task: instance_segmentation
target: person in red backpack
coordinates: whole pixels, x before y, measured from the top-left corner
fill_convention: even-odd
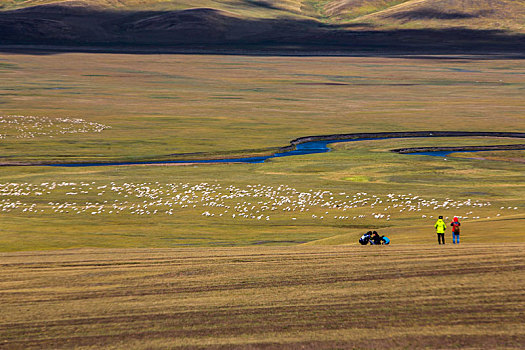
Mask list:
[[[454,218],[450,225],[451,225],[453,237],[453,244],[456,244],[456,239],[458,245],[460,242],[460,227],[461,225],[457,217],[454,217]]]

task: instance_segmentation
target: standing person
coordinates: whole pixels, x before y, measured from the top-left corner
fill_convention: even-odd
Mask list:
[[[451,225],[452,230],[453,244],[456,244],[456,239],[458,245],[460,242],[460,227],[461,225],[458,219],[458,217],[454,217],[454,218],[450,225]]]
[[[446,225],[444,221],[443,220],[443,216],[439,216],[439,217],[435,224],[435,227],[438,238],[438,243],[441,244],[445,244],[445,240],[444,236],[446,229]]]

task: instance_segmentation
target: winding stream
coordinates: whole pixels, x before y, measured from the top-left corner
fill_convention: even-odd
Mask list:
[[[507,132],[473,132],[451,131],[446,132],[440,131],[417,131],[415,132],[399,132],[365,133],[325,135],[303,137],[291,141],[289,146],[283,147],[277,152],[273,154],[265,156],[244,157],[216,159],[198,159],[151,161],[123,162],[89,163],[45,164],[51,166],[74,167],[101,166],[130,165],[180,164],[239,163],[262,163],[269,159],[275,158],[322,153],[330,152],[328,145],[333,143],[391,139],[398,138],[418,138],[441,137],[501,137],[525,139],[525,133]],[[396,149],[390,151],[402,154],[425,155],[431,156],[446,157],[452,153],[465,152],[476,152],[500,150],[525,150],[525,144],[515,144],[513,145],[473,146],[451,147],[429,147],[407,148]]]

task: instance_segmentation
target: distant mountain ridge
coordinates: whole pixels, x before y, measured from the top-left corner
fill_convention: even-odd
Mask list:
[[[218,0],[170,1],[148,0],[28,0],[24,1],[8,0],[0,6],[0,45],[139,46],[178,47],[245,47],[313,49],[392,51],[429,51],[466,52],[472,50],[523,53],[525,40],[525,1],[499,0],[334,0],[316,1],[294,0]]]

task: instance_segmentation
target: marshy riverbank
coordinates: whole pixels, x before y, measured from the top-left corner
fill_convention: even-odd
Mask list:
[[[329,144],[345,142],[350,142],[404,138],[428,138],[451,137],[480,137],[525,139],[525,133],[511,132],[476,132],[454,131],[411,131],[409,132],[392,132],[358,133],[323,135],[301,137],[291,141],[290,145],[278,148],[273,153],[268,150],[267,154],[259,155],[247,154],[243,156],[243,151],[235,152],[241,156],[229,157],[219,157],[204,153],[173,154],[160,159],[153,159],[137,161],[122,161],[100,162],[93,161],[79,162],[65,162],[45,163],[41,162],[21,163],[13,163],[5,162],[0,164],[4,166],[53,166],[76,167],[101,166],[150,165],[168,164],[175,165],[207,164],[220,163],[262,163],[269,159],[310,154],[325,153],[330,151]],[[412,154],[442,156],[447,156],[452,153],[459,152],[472,152],[506,150],[525,150],[525,144],[504,144],[500,145],[457,146],[400,148],[390,151],[401,154]]]

